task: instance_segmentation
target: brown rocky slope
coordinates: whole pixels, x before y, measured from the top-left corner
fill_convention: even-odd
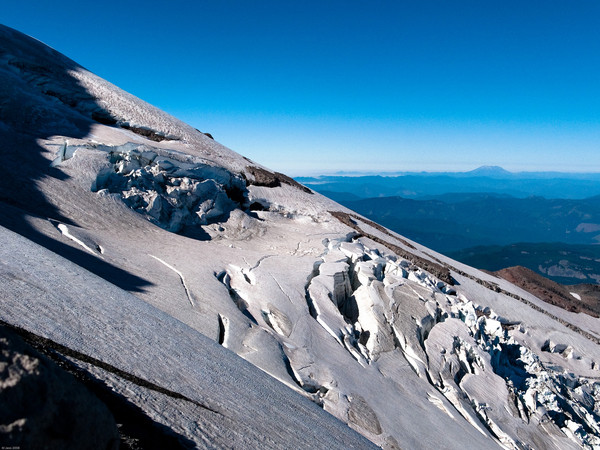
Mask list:
[[[594,317],[600,317],[600,285],[583,284],[566,286],[555,282],[540,275],[527,268],[520,266],[513,266],[492,273],[520,287],[548,303],[572,312],[582,312],[590,315]],[[572,294],[577,294],[578,298]]]

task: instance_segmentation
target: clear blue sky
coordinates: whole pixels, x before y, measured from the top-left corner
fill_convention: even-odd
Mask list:
[[[469,170],[481,165],[500,165],[510,170],[600,171],[600,2],[596,0],[560,1],[375,1],[270,1],[228,0],[119,1],[3,0],[0,21],[47,43],[109,81],[201,129],[212,133],[219,142],[269,167],[295,175],[346,170],[392,171],[413,170]]]

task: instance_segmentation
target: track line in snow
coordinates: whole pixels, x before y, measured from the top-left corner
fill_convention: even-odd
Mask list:
[[[92,249],[88,246],[82,241],[70,233],[68,227],[64,224],[60,223],[56,226],[61,233],[61,234],[70,239],[91,253],[97,256],[97,252]]]
[[[250,272],[256,269],[260,266],[263,261],[276,255],[265,255],[259,258],[255,265],[250,268],[249,270]]]
[[[299,251],[300,250],[300,246],[302,242],[298,242],[296,248],[293,252],[290,253],[291,256],[296,256],[296,255]]]
[[[196,306],[191,295],[191,293],[185,281],[185,279],[182,273],[178,270],[166,262],[159,258],[153,255],[149,254],[148,255],[161,263],[173,271],[179,276],[187,297],[192,307]]]

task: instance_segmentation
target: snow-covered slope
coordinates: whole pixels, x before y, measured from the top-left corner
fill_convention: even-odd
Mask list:
[[[316,193],[229,150],[205,135],[99,78],[39,42],[7,28],[0,27],[0,148],[3,172],[0,184],[0,319],[84,378],[99,381],[156,425],[176,435],[181,446],[366,448],[372,443],[387,448],[571,448],[600,446],[599,320],[553,308],[504,281],[456,263],[360,217]]]

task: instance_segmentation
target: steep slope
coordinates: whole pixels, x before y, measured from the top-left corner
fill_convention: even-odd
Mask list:
[[[18,331],[23,329],[42,337],[46,346],[62,354],[74,365],[85,368],[93,377],[101,379],[129,401],[146,412],[152,420],[166,425],[179,435],[200,445],[248,447],[261,442],[266,447],[279,448],[282,442],[293,440],[300,447],[346,448],[369,446],[367,442],[327,415],[313,403],[301,397],[206,337],[144,302],[62,258],[4,229],[0,235],[3,289],[2,320],[11,324]]]
[[[600,328],[598,320],[554,308],[509,283],[454,262],[369,221],[318,194],[223,147],[209,137],[102,80],[46,46],[4,26],[0,30],[0,144],[4,173],[0,186],[0,262],[0,319],[25,337],[49,347],[52,355],[88,378],[98,380],[155,423],[176,434],[182,447],[368,447],[368,440],[385,448],[498,448],[571,448],[600,446],[598,422],[600,387],[597,380]],[[548,339],[573,348],[568,358],[544,345]]]
[[[511,267],[495,272],[496,275],[507,280],[529,292],[541,299],[551,304],[557,305],[567,310],[575,312],[583,312],[594,317],[600,317],[600,286],[583,284],[570,286],[565,286],[545,278],[529,269],[519,266]]]

